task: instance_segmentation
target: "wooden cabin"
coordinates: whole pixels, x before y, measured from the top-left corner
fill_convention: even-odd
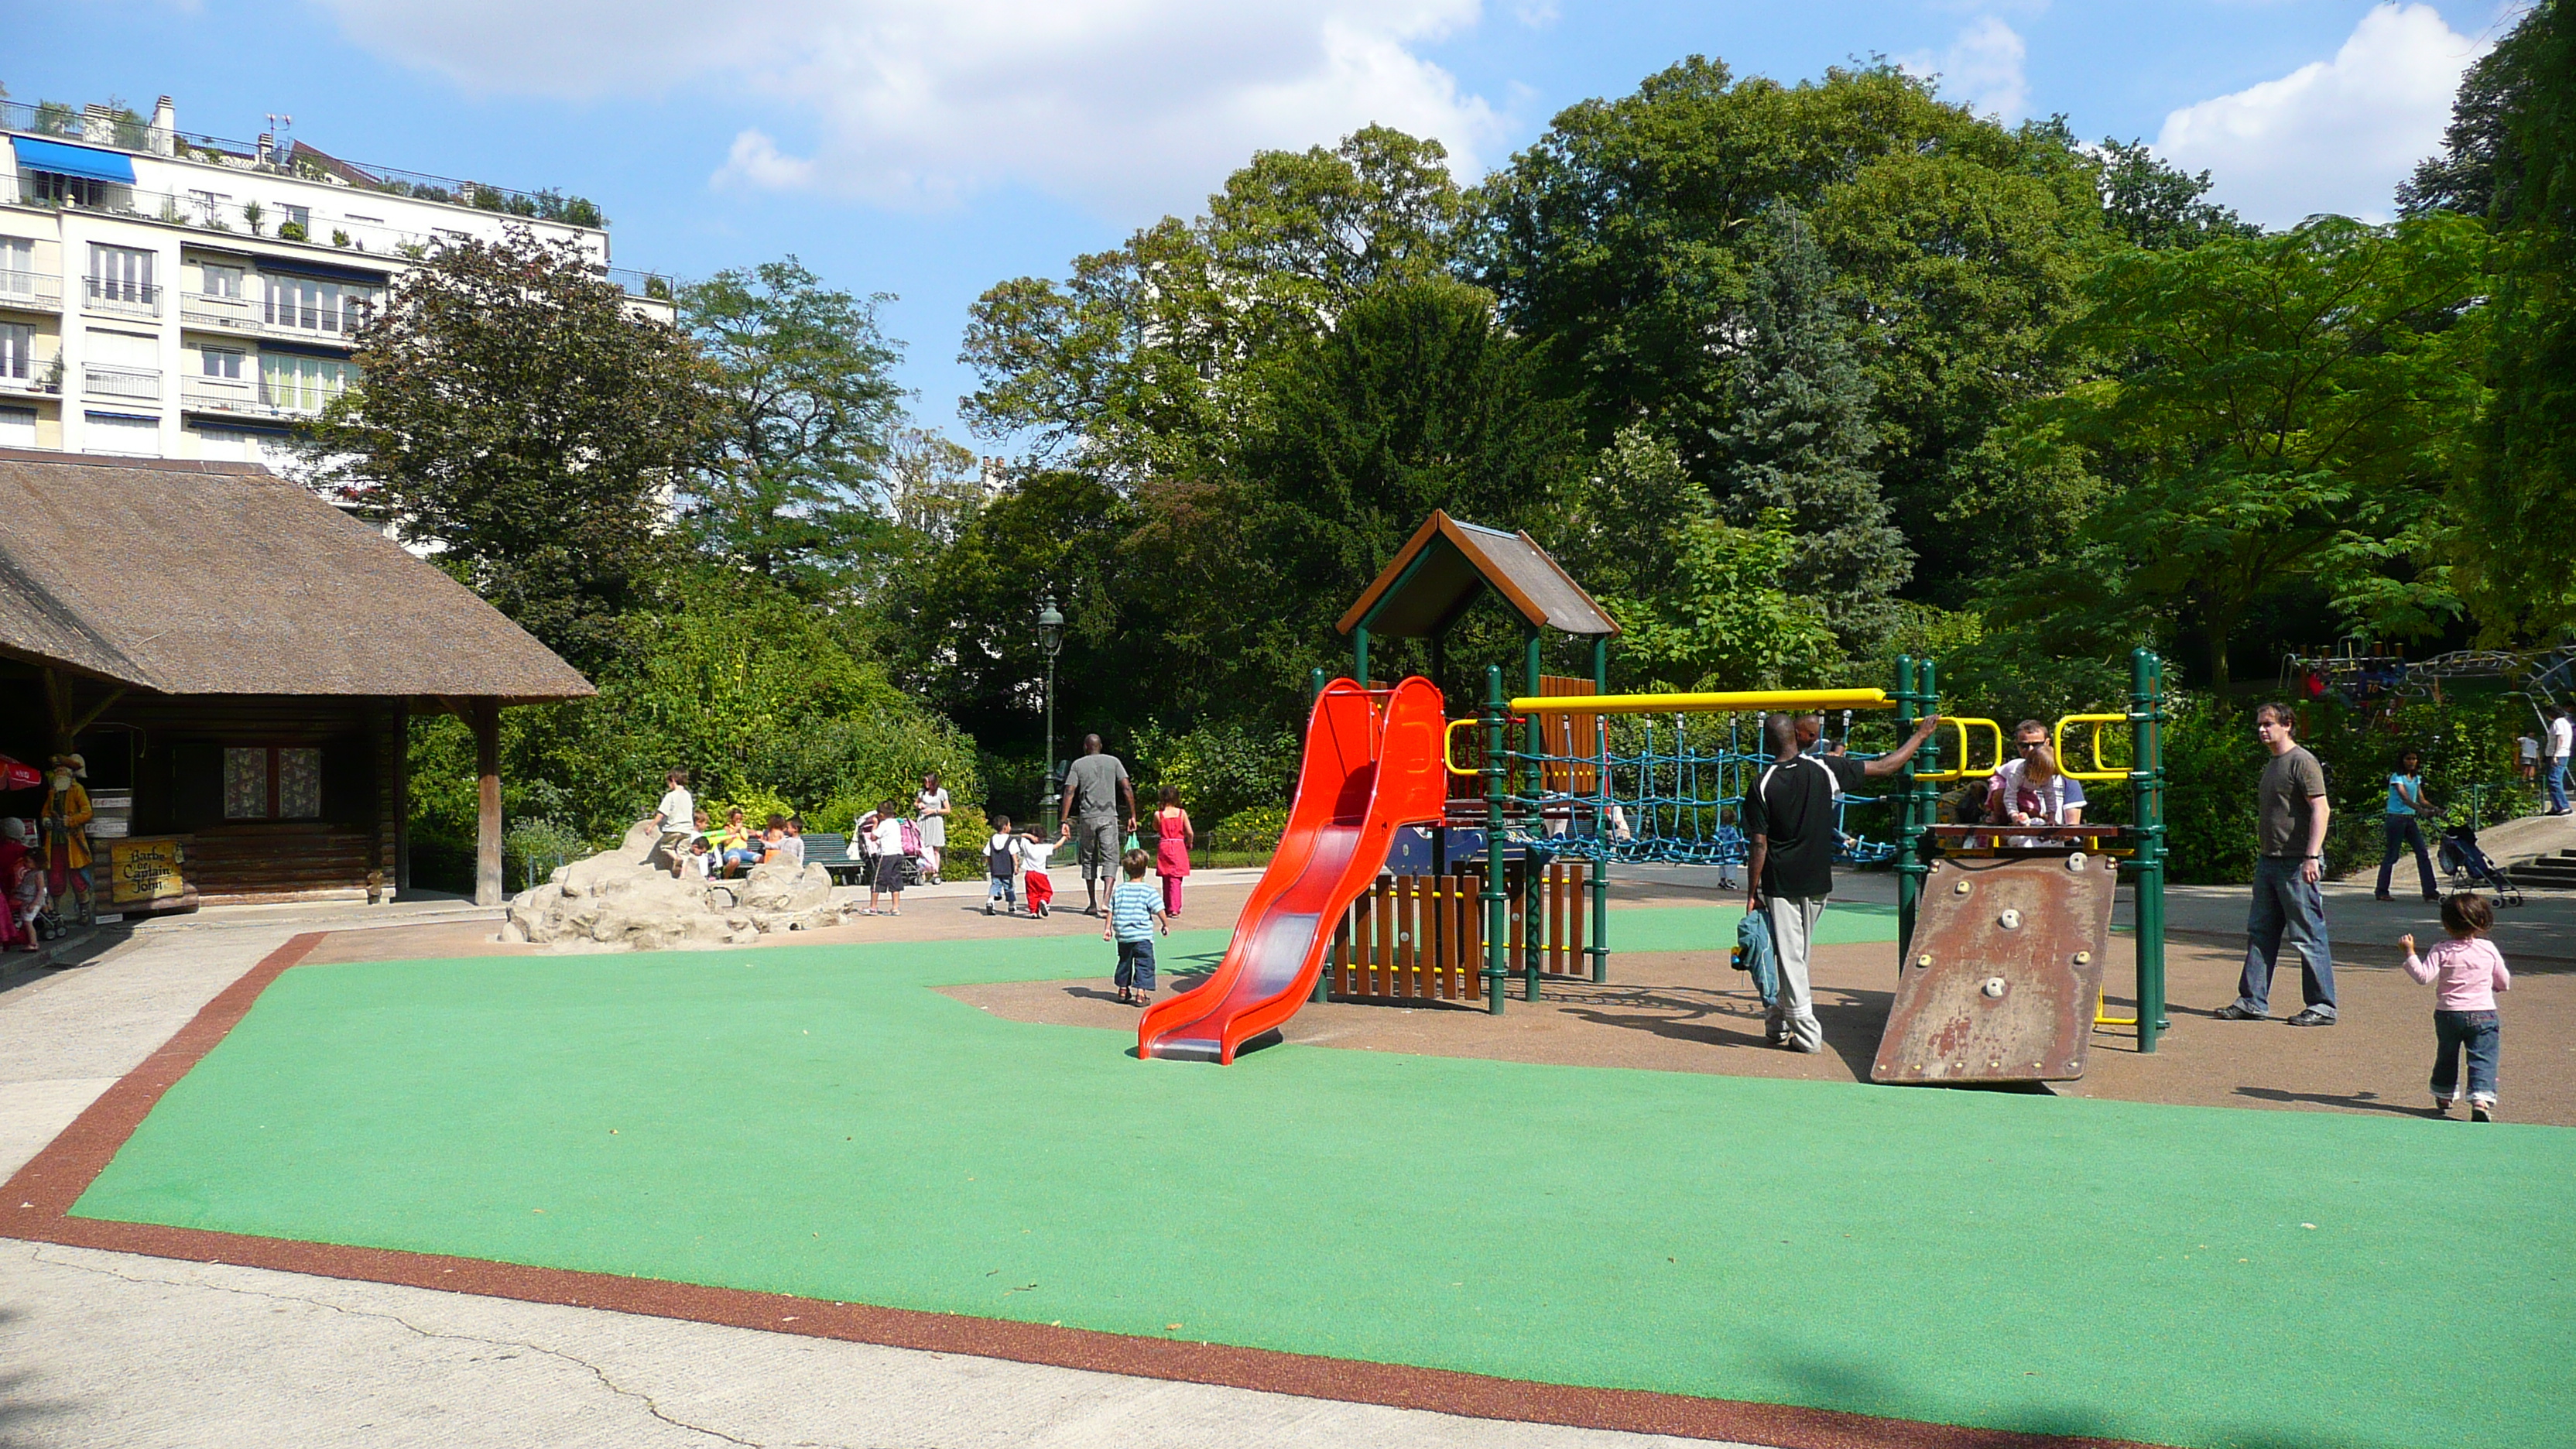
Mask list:
[[[499,709],[591,695],[593,686],[562,659],[455,580],[306,489],[255,464],[89,456],[0,448],[0,753],[37,765],[66,750],[84,755],[93,805],[97,900],[102,911],[248,902],[392,899],[408,888],[407,722],[420,712],[456,712],[475,727],[482,780],[476,899],[500,900]],[[112,903],[111,856],[139,875],[155,861],[184,860],[181,879],[159,881],[152,901]],[[0,794],[0,814],[35,816],[41,791]]]

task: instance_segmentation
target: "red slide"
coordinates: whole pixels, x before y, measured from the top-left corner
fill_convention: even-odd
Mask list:
[[[1335,680],[1318,698],[1312,712],[1298,790],[1279,848],[1244,908],[1222,962],[1207,983],[1149,1007],[1138,1025],[1139,1056],[1231,1062],[1243,1043],[1286,1022],[1312,993],[1330,937],[1330,926],[1380,872],[1397,826],[1439,818],[1445,803],[1442,695],[1427,679],[1410,676],[1380,701],[1350,679]]]

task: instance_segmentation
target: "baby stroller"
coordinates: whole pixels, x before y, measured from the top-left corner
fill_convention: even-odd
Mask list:
[[[2499,906],[2519,906],[2523,904],[2522,894],[2507,873],[2494,864],[2478,844],[2476,831],[2472,826],[2461,824],[2447,827],[2441,832],[2440,859],[2456,888],[2487,890]]]

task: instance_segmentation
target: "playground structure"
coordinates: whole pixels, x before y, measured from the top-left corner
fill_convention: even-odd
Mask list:
[[[2512,680],[2514,692],[2524,696],[2537,714],[2552,706],[2576,704],[2576,644],[2536,650],[2458,650],[2414,661],[2383,652],[2362,653],[2356,639],[2335,652],[2318,655],[2288,655],[2283,658],[2278,679],[2283,693],[2311,699],[2332,693],[2359,707],[2414,698],[2438,699],[2445,681],[2473,679]]]
[[[1468,526],[1435,513],[1345,616],[1357,678],[1314,681],[1306,763],[1283,843],[1208,982],[1150,1008],[1138,1025],[1138,1054],[1229,1060],[1314,998],[1465,1000],[1480,986],[1488,1011],[1502,1013],[1511,982],[1536,1001],[1545,979],[1608,980],[1608,871],[1618,863],[1742,864],[1748,844],[1738,824],[1743,795],[1769,757],[1745,749],[1747,724],[1766,712],[1851,713],[1892,709],[1900,731],[1939,711],[1936,663],[1902,659],[1892,690],[1853,688],[1614,696],[1607,693],[1607,647],[1618,626],[1527,536]],[[2153,1053],[2164,1027],[2162,663],[2136,650],[2127,712],[2067,716],[2053,731],[2063,769],[2076,779],[2130,785],[2130,823],[2009,832],[2061,841],[2005,847],[1995,829],[1940,824],[1940,786],[1989,776],[2002,764],[2003,725],[1990,719],[1950,718],[1877,797],[1840,800],[1839,821],[1856,809],[1891,808],[1890,839],[1843,838],[1845,859],[1892,861],[1897,875],[1901,977],[1877,1080],[2010,1081],[2078,1077],[2095,1026],[2134,1025],[2141,1052]],[[1453,720],[1431,680],[1412,676],[1390,688],[1366,685],[1372,636],[1426,637],[1438,673],[1447,631],[1488,585],[1522,616],[1526,695],[1506,696],[1501,665],[1487,665],[1482,709]],[[2117,879],[2137,891],[2136,1017],[2113,1019],[2098,1009]],[[1591,679],[1544,674],[1540,636],[1549,628],[1590,644]],[[2127,764],[2105,756],[2104,729],[2127,726]],[[2089,731],[2089,769],[2067,756],[2068,730]],[[1981,926],[1961,913],[2011,895]],[[1942,744],[1955,732],[1961,762],[1944,770]],[[1981,733],[1995,759],[1968,761]]]

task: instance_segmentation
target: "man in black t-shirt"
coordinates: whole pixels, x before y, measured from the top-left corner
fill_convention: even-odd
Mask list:
[[[1779,972],[1779,991],[1766,1021],[1766,1040],[1810,1054],[1821,1050],[1821,1029],[1814,1014],[1809,968],[1811,935],[1832,888],[1831,866],[1837,843],[1836,794],[1898,772],[1939,725],[1939,716],[1927,716],[1900,747],[1866,763],[1841,755],[1810,756],[1800,753],[1799,731],[1792,716],[1778,713],[1765,718],[1765,738],[1775,753],[1745,797],[1740,823],[1750,843],[1748,910],[1763,914],[1770,926]]]

